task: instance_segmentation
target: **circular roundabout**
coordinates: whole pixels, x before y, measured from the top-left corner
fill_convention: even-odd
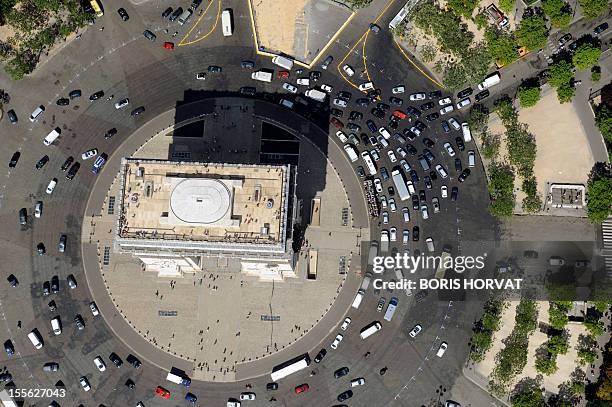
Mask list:
[[[350,406],[426,405],[461,376],[473,314],[465,305],[423,294],[367,288],[358,309],[352,306],[365,274],[370,241],[381,241],[381,232],[402,224],[401,209],[382,209],[392,220],[370,217],[359,161],[351,161],[331,119],[334,107],[289,95],[279,80],[254,85],[250,71],[240,67],[248,59],[258,68],[274,69],[269,57],[260,55],[245,43],[225,47],[220,37],[166,53],[143,42],[137,27],[122,34],[101,52],[86,41],[96,43],[91,29],[72,50],[56,56],[23,81],[6,85],[23,119],[15,127],[2,120],[7,136],[3,153],[22,152],[18,166],[9,169],[2,185],[4,276],[17,275],[18,285],[1,290],[0,304],[7,340],[14,344],[15,354],[3,361],[13,377],[14,389],[52,389],[35,401],[41,405],[136,406],[184,405],[187,393],[197,396],[197,405],[223,406],[246,392],[258,395],[249,405],[324,406],[341,404],[336,397],[351,388]],[[463,234],[471,234],[471,239],[491,239],[492,221],[485,214],[486,191],[484,175],[472,172],[456,202],[445,199],[441,212],[424,221],[411,207],[410,231],[420,230],[421,239],[392,242],[390,253],[424,251],[426,236],[457,249]],[[395,53],[389,54],[371,42],[368,58],[378,62],[369,74],[386,99],[399,82],[416,91],[429,92],[437,88]],[[345,54],[346,63],[359,64],[360,56],[348,55],[342,43],[328,48],[338,62],[321,72],[318,82],[354,95],[343,121],[352,109],[362,116],[352,122],[366,130],[367,119],[386,126],[365,107],[353,103],[362,94],[336,69]],[[243,244],[268,247],[285,245],[274,266],[263,268],[226,253],[230,244]],[[144,169],[137,196],[125,188],[125,158],[147,161],[167,161],[178,167],[159,174]],[[277,196],[269,176],[226,173],[202,176],[220,163],[232,168],[261,165],[261,172],[284,165],[296,171],[280,179]],[[274,368],[307,352],[312,359],[325,347],[324,360],[278,381],[278,390],[268,386]],[[401,139],[392,140],[392,150],[371,145],[367,132],[351,140],[358,153],[380,151],[376,166],[391,169],[398,165],[387,152],[402,147]],[[74,100],[69,107],[55,106],[55,100],[73,89],[83,89],[83,96],[103,89],[113,100]],[[400,299],[394,321],[384,321],[377,307],[381,297]],[[165,254],[157,257],[136,247],[151,244],[181,252],[180,264]],[[454,141],[460,133],[445,134],[435,122],[426,135],[441,148],[443,141]],[[223,67],[223,72],[201,81],[194,79],[204,63]],[[107,157],[98,174],[91,173],[97,158],[87,160],[80,155],[91,148]],[[120,98],[129,98],[131,107],[145,106],[146,110],[135,116],[112,105]],[[334,378],[335,370],[347,366],[350,379],[364,378],[362,388]],[[383,321],[381,332],[365,341],[358,332],[375,321]],[[166,379],[172,369],[192,379],[189,389]],[[41,118],[29,124],[25,114],[41,103],[47,108]],[[434,357],[442,340],[452,348],[443,365]],[[43,136],[57,126],[62,133],[52,146],[42,145]],[[128,201],[133,208],[150,205],[151,211],[136,211],[120,220]],[[35,331],[45,346],[36,350],[27,335]],[[417,339],[407,336],[416,322],[425,328]],[[387,206],[394,182],[383,180]],[[193,224],[199,228],[197,240],[182,229]],[[62,321],[61,334],[56,334],[50,321],[57,317]],[[257,86],[256,96],[241,94],[239,89]],[[167,400],[154,391],[159,385],[172,394]],[[27,208],[27,222],[16,222],[21,208]],[[92,391],[83,392],[79,377],[86,377]],[[280,208],[286,199],[291,210],[283,219]],[[296,107],[290,110],[278,102],[291,98]],[[142,22],[155,21],[152,12],[143,11]],[[405,160],[417,170],[417,156],[408,155]],[[33,214],[38,200],[43,202],[41,217]],[[99,357],[107,367],[102,372],[93,360]],[[250,212],[239,212],[255,202],[262,203]],[[288,238],[273,233],[289,226]],[[439,159],[448,169],[452,161],[442,154]],[[454,173],[447,187],[460,186]],[[397,278],[392,272],[381,276],[386,282]],[[297,395],[296,389],[308,383],[308,391]],[[57,363],[58,371],[48,371],[42,367]],[[38,254],[37,244],[45,243],[46,253]],[[239,225],[240,233],[227,233],[227,229]],[[183,167],[199,163],[191,174]],[[49,182],[55,178],[57,186],[49,193]],[[410,125],[401,122],[398,133]],[[57,244],[66,235],[62,251]],[[481,214],[475,222],[469,214]]]

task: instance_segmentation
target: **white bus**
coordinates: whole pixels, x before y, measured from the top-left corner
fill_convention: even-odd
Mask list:
[[[224,36],[230,36],[233,34],[232,15],[232,10],[230,9],[225,9],[222,13],[221,18],[222,16],[222,31]]]
[[[394,169],[392,172],[392,176],[395,186],[396,191],[402,202],[403,201],[409,198],[410,194],[407,188],[406,180],[405,182],[403,175],[399,169]]]
[[[382,326],[379,321],[375,321],[361,331],[360,334],[361,339],[365,339],[375,333],[379,331],[382,327]]]
[[[375,165],[370,155],[367,151],[363,151],[361,155],[367,167],[369,174],[373,176],[377,174],[377,170]]]
[[[407,2],[404,6],[398,13],[391,21],[389,24],[389,29],[393,29],[403,21],[407,15],[409,10],[409,2]]]
[[[275,382],[308,367],[310,363],[310,359],[307,353],[297,358],[291,360],[275,367],[273,369],[271,376],[272,381]]]

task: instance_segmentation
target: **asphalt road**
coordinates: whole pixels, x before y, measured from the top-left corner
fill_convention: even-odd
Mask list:
[[[4,75],[0,80],[13,98],[9,106],[17,112],[21,121],[13,127],[5,119],[0,125],[5,136],[0,161],[7,162],[14,151],[22,151],[17,168],[7,170],[0,184],[0,217],[4,226],[0,231],[0,249],[4,255],[3,279],[11,273],[19,277],[20,287],[0,291],[0,315],[5,327],[5,339],[13,339],[17,353],[12,359],[3,356],[4,365],[13,375],[16,388],[50,388],[66,386],[67,397],[55,399],[61,405],[102,403],[107,406],[135,405],[140,399],[148,406],[184,405],[184,390],[167,384],[164,371],[145,360],[139,371],[125,364],[119,370],[110,364],[107,356],[114,351],[124,359],[131,350],[113,335],[103,318],[94,318],[87,307],[92,296],[83,276],[79,246],[82,224],[88,220],[85,205],[94,180],[87,161],[73,181],[67,181],[59,168],[68,155],[80,161],[81,152],[94,147],[110,155],[121,154],[120,143],[142,125],[185,99],[185,90],[235,91],[242,86],[256,86],[259,92],[281,92],[279,81],[264,85],[251,81],[250,72],[240,68],[241,59],[255,60],[259,66],[274,68],[268,59],[256,56],[243,4],[232,1],[236,24],[235,36],[224,38],[218,29],[202,41],[170,51],[161,48],[161,40],[171,40],[159,15],[165,6],[153,1],[135,8],[125,6],[131,18],[124,24],[114,12],[119,2],[105,2],[107,15],[23,81],[11,82]],[[335,396],[347,388],[347,378],[334,380],[332,371],[347,365],[351,372],[348,378],[366,377],[366,387],[356,389],[349,405],[400,405],[413,406],[430,403],[440,386],[448,389],[459,375],[466,355],[469,330],[478,308],[472,302],[450,303],[431,294],[421,303],[400,293],[374,293],[371,288],[357,313],[348,313],[354,319],[342,344],[336,352],[329,349],[335,330],[312,347],[313,355],[322,346],[331,351],[311,378],[308,370],[283,380],[279,391],[274,393],[277,403],[269,403],[264,387],[268,376],[250,381],[259,399],[249,405],[317,406],[334,404]],[[486,216],[486,192],[483,172],[479,160],[469,179],[461,185],[457,204],[441,198],[441,212],[424,221],[414,211],[410,226],[421,226],[421,241],[409,247],[423,251],[423,238],[433,236],[437,246],[450,245],[458,253],[463,237],[492,239],[497,235],[493,220]],[[345,61],[357,67],[364,51],[372,65],[367,68],[377,87],[382,88],[384,100],[390,96],[390,88],[402,82],[409,92],[434,90],[436,86],[409,65],[392,46],[384,29],[379,35],[369,35],[365,50],[357,46]],[[363,34],[377,13],[368,9],[348,26],[328,50],[336,60],[319,81],[354,94],[343,121],[353,108],[364,113],[363,125],[371,109],[357,109],[354,102],[358,92],[339,77],[336,65]],[[233,384],[194,383],[190,391],[198,396],[200,405],[223,406],[228,397],[237,397],[245,388],[245,382]],[[399,314],[378,333],[364,342],[355,334],[361,327],[383,316],[375,310],[379,296],[400,298]],[[449,171],[448,187],[458,185],[452,160],[441,151],[443,142],[460,134],[444,135],[437,120],[425,134],[436,143],[433,152]],[[29,228],[22,231],[17,222],[18,208],[27,207],[31,216],[35,200],[44,200],[44,215],[39,219],[30,218]],[[42,283],[57,274],[61,281],[59,294],[42,297]],[[55,105],[55,100],[73,89],[83,89],[83,97],[62,108]],[[36,351],[28,341],[25,334],[36,327],[46,340],[44,349]],[[223,74],[209,76],[205,82],[195,81],[195,74],[214,64],[224,67]],[[54,146],[44,147],[41,139],[55,126],[62,128],[62,136]],[[65,331],[57,338],[51,332],[49,319],[60,314]],[[154,399],[152,389],[161,384],[173,392],[171,400]],[[26,116],[41,103],[47,108],[37,123],[30,123]],[[116,97],[89,103],[88,95],[100,89]],[[55,360],[61,364],[59,373],[43,373],[41,364]],[[126,111],[116,111],[111,104],[122,97],[129,97],[131,105]],[[68,251],[61,255],[56,248],[60,232],[68,235]],[[293,393],[293,386],[308,382],[313,390],[297,398]],[[408,340],[407,332],[418,321],[425,329],[415,340]],[[94,388],[87,394],[77,385],[79,376],[86,375]],[[93,358],[100,354],[109,366],[103,374],[94,368]],[[449,342],[449,350],[441,361],[434,355],[441,340]],[[87,329],[78,332],[71,321],[78,312],[84,317]],[[141,34],[145,26],[158,34],[157,43],[148,42]],[[47,183],[55,176],[60,181],[51,196],[44,193]],[[35,162],[46,153],[51,161],[40,171],[34,169]],[[144,105],[147,111],[135,119],[129,117],[130,108]],[[80,284],[75,290],[68,290],[65,278],[72,273]],[[103,133],[114,126],[120,131],[112,140],[103,140]],[[380,23],[383,28],[399,6],[394,3]],[[44,256],[35,255],[38,242],[45,242],[48,253]],[[391,213],[391,224],[401,229],[400,213]],[[378,166],[393,167],[383,150]],[[46,303],[53,298],[59,306],[57,312],[50,312]],[[129,377],[136,382],[135,390],[128,390],[123,384]],[[428,196],[429,203],[441,184],[438,178]],[[374,220],[371,235],[380,236],[380,227]],[[377,373],[382,366],[389,367],[386,376]],[[423,147],[418,137],[414,142],[420,153]],[[414,157],[407,157],[413,167],[419,167]],[[29,399],[27,404],[49,401]],[[466,152],[461,153],[462,161],[466,162]]]

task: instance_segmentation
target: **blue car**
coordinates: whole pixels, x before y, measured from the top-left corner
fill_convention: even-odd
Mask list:
[[[197,397],[193,394],[191,393],[187,393],[185,397],[185,400],[190,402],[194,404],[197,402]]]

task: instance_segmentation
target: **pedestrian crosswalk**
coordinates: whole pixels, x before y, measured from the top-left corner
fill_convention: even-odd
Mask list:
[[[606,272],[608,277],[612,278],[612,216],[611,216],[603,222],[601,226],[602,230],[603,250],[603,254],[605,265]]]

